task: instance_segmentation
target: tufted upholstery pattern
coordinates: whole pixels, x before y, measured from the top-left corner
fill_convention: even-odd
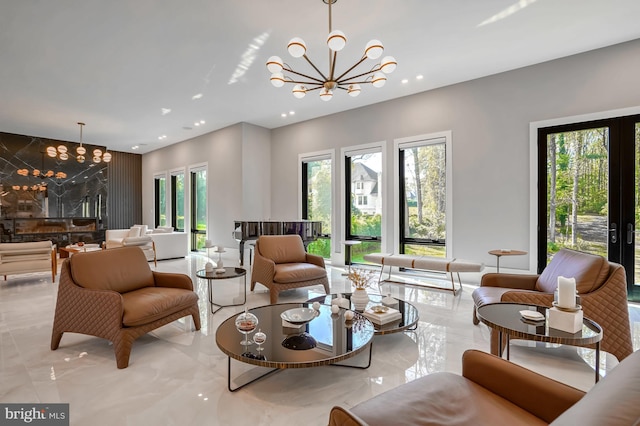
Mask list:
[[[299,235],[279,235],[275,236],[260,236],[255,245],[255,253],[251,281],[251,291],[255,289],[256,283],[261,283],[270,290],[270,303],[277,303],[278,293],[289,289],[316,285],[320,284],[324,286],[325,292],[329,294],[329,285],[323,257],[305,253],[303,242]]]
[[[640,418],[640,406],[637,402],[640,397],[640,352],[634,353],[618,365],[586,393],[495,356],[474,350],[468,350],[463,354],[462,375],[445,372],[433,373],[399,386],[349,408],[336,406],[330,411],[329,426],[444,425],[456,426],[505,425],[597,425],[618,426],[637,425]]]
[[[105,338],[113,343],[118,368],[124,368],[128,366],[132,344],[139,337],[150,331],[188,315],[192,316],[196,330],[200,330],[200,317],[197,303],[198,297],[193,291],[191,279],[187,275],[179,274],[170,274],[151,271],[144,254],[138,246],[95,252],[79,253],[66,260],[62,266],[52,333],[51,350],[57,350],[64,332],[73,332]],[[117,280],[127,280],[128,273],[134,277],[149,277],[152,281],[152,286],[143,280],[137,288],[123,284],[118,287]],[[72,271],[82,278],[84,285],[80,285],[75,281]],[[110,285],[127,291],[119,292],[105,285]],[[95,280],[91,281],[89,272],[93,268]],[[138,291],[142,292],[138,295],[134,294]]]
[[[583,283],[577,286],[580,296],[584,315],[598,323],[603,329],[603,339],[601,343],[601,349],[616,356],[620,361],[633,352],[627,301],[626,275],[623,266],[608,261],[602,257],[570,250],[562,249],[554,257],[547,267],[554,271],[545,278],[550,281],[552,276],[559,276],[572,277],[577,276],[576,281]],[[550,292],[542,292],[536,289],[542,276],[532,275],[498,274],[484,274],[479,288],[475,289],[472,295],[476,308],[488,303],[507,302],[539,305],[552,307],[554,286]],[[495,354],[499,353],[497,334],[492,332],[491,351]],[[474,308],[473,317],[474,324],[479,324]],[[576,269],[576,265],[583,265],[585,270]]]

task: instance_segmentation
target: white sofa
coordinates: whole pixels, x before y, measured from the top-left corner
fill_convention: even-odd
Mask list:
[[[52,276],[52,282],[54,282],[56,277],[57,269],[56,253],[55,248],[51,241],[40,241],[38,242],[6,243],[0,243],[0,275],[3,275],[6,281],[7,275],[37,272],[51,272]]]
[[[182,258],[188,255],[189,245],[189,240],[187,232],[173,232],[173,228],[167,227],[160,227],[151,231],[147,235],[151,237],[155,244],[157,260],[161,260],[178,258]]]
[[[131,246],[137,246],[141,248],[145,255],[148,261],[157,261],[155,245],[154,241],[147,233],[146,225],[135,225],[128,229],[108,229],[105,233],[105,248],[108,249]]]

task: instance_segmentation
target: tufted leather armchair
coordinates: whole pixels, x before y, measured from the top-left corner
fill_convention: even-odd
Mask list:
[[[552,307],[558,276],[572,277],[576,278],[576,287],[580,296],[584,315],[598,323],[603,329],[602,350],[612,354],[620,361],[633,352],[627,298],[627,291],[625,270],[621,265],[611,262],[600,256],[562,248],[552,259],[541,275],[523,275],[490,273],[483,276],[479,288],[475,289],[472,295],[475,305],[473,312],[473,323],[478,324],[476,309],[484,304],[502,302],[530,304]],[[499,354],[497,334],[492,332],[491,351],[495,354]]]
[[[280,291],[296,288],[323,284],[326,294],[330,293],[327,273],[325,268],[324,259],[320,256],[306,253],[301,237],[297,235],[279,235],[275,236],[260,236],[256,243],[251,282],[251,290],[254,290],[256,283],[262,284],[270,290],[270,304],[277,303],[278,295]]]
[[[64,332],[71,332],[91,335],[107,339],[113,343],[118,368],[127,368],[133,341],[146,333],[185,316],[192,316],[195,329],[199,330],[201,326],[198,305],[198,295],[194,292],[191,278],[185,274],[155,272],[151,270],[143,252],[139,247],[125,247],[114,249],[74,254],[63,262],[61,273],[51,340],[51,350],[57,350]]]

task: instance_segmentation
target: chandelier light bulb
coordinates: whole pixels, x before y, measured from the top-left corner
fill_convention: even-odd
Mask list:
[[[271,56],[267,61],[266,65],[268,70],[273,74],[273,73],[277,73],[282,71],[283,67],[283,63],[281,58],[277,56]]]
[[[48,146],[46,150],[48,156],[50,157],[54,157],[57,155],[57,151],[55,147],[51,146]]]
[[[65,152],[59,154],[59,158],[62,160],[67,160],[68,158],[68,154]]]
[[[368,59],[375,59],[379,58],[382,54],[384,50],[382,43],[378,40],[375,39],[368,42],[365,48],[365,54]]]
[[[350,85],[349,86],[347,92],[351,97],[357,97],[360,93],[361,92],[361,88],[359,84],[352,84]]]
[[[270,79],[273,86],[276,87],[282,87],[285,83],[284,75],[280,72],[278,72],[272,74]]]
[[[326,102],[332,99],[333,93],[331,90],[325,88],[321,90],[320,95],[320,99],[321,99]]]
[[[298,37],[294,37],[294,38],[290,40],[287,48],[289,53],[292,57],[297,58],[302,57],[306,52],[306,46],[305,41]]]
[[[59,145],[57,148],[58,152],[62,154],[65,153],[67,153],[67,147],[63,145]]]
[[[372,85],[377,88],[380,88],[384,86],[386,82],[386,77],[383,73],[379,72],[377,72],[373,75],[372,80]]]
[[[387,56],[382,59],[380,66],[380,70],[386,74],[390,74],[391,73],[396,69],[397,65],[397,63],[394,57],[390,56]]]
[[[75,149],[78,155],[84,155],[86,153],[86,149],[81,145]]]
[[[338,30],[334,30],[328,35],[327,40],[327,44],[329,48],[333,51],[340,51],[345,47],[347,40],[345,35],[342,31]]]
[[[85,156],[83,155],[78,155],[76,158],[79,163],[84,163],[85,161]]]
[[[293,87],[292,92],[293,96],[297,98],[297,99],[301,99],[305,97],[306,93],[306,87],[302,85],[298,84]]]
[[[111,153],[107,152],[105,152],[102,158],[105,163],[109,163],[111,161],[112,157]]]
[[[99,163],[101,162],[101,158],[97,156],[94,156],[92,160],[95,163]]]
[[[96,148],[96,149],[93,150],[93,153],[94,157],[98,157],[102,156],[102,152],[101,150]]]

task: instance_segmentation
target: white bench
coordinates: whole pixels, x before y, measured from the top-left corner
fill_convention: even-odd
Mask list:
[[[471,261],[453,258],[453,259],[431,257],[427,256],[419,256],[403,254],[398,254],[373,253],[364,255],[364,260],[373,263],[381,265],[379,284],[381,281],[382,275],[385,266],[389,266],[389,275],[385,282],[398,282],[391,280],[391,268],[393,267],[443,272],[450,275],[451,283],[451,288],[425,285],[424,286],[443,290],[452,291],[455,295],[457,290],[454,283],[453,273],[457,274],[460,290],[462,289],[462,285],[460,277],[460,272],[481,272],[484,268],[484,264]]]

